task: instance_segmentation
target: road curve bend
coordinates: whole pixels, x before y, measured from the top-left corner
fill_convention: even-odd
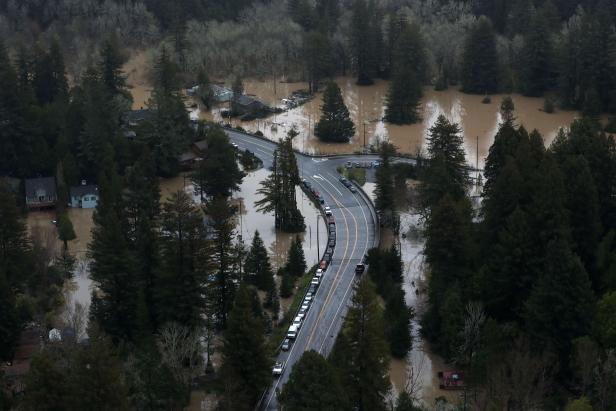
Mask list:
[[[286,361],[286,366],[281,376],[275,377],[261,404],[261,410],[278,410],[278,405],[276,395],[288,379],[294,365],[305,351],[314,350],[326,356],[330,353],[347,311],[355,279],[355,265],[360,263],[368,250],[378,245],[378,229],[377,216],[372,203],[363,192],[353,193],[340,182],[337,167],[343,165],[348,161],[368,161],[377,160],[378,156],[350,156],[315,157],[296,153],[299,168],[303,178],[319,191],[332,211],[336,224],[336,243],[331,263],[326,271],[298,334],[289,351],[281,351],[277,357],[277,361]],[[224,129],[229,139],[243,150],[247,149],[251,151],[263,161],[265,167],[271,167],[276,143],[230,129]]]

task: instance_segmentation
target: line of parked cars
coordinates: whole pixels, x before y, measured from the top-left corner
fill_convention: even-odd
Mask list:
[[[328,268],[332,258],[336,241],[336,231],[335,220],[330,206],[324,206],[323,208],[328,227],[328,240],[326,250],[313,277],[310,282],[309,288],[293,321],[287,331],[286,337],[281,346],[282,351],[288,351],[291,347],[292,343],[296,339],[310,308],[317,291]],[[322,197],[311,185],[307,180],[303,179],[302,183],[319,201],[322,205],[324,202]],[[273,368],[273,374],[278,377],[283,373],[285,366],[285,361],[277,361]]]
[[[323,197],[318,190],[314,187],[312,187],[312,184],[308,181],[306,179],[302,179],[302,183],[304,186],[308,191],[320,204],[324,204],[325,202]]]
[[[356,162],[348,161],[344,164],[346,168],[375,168],[380,167],[381,163],[377,160],[373,160],[375,161],[365,161],[361,162],[355,161]]]
[[[340,176],[339,181],[353,193],[356,193],[357,191],[357,190],[353,184],[346,178],[345,177],[341,177]]]

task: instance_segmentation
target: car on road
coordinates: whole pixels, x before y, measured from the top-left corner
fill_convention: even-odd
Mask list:
[[[321,260],[319,264],[319,268],[323,269],[321,270],[326,270],[328,266],[328,261],[322,260]]]
[[[332,212],[330,207],[329,206],[325,206],[324,211],[326,215],[326,216],[330,217],[332,216]]]
[[[310,307],[310,303],[305,301],[304,301],[301,306],[300,310],[308,311],[309,307]]]
[[[340,177],[339,180],[342,184],[346,186],[346,185],[348,182],[348,180],[344,177]]]
[[[313,285],[318,286],[319,284],[319,277],[316,277],[315,275],[311,281],[311,285]]]
[[[312,300],[312,295],[309,295],[307,293],[303,301],[310,304]]]
[[[376,160],[374,161],[372,161],[372,167],[380,167],[381,163],[380,165],[380,161]]]
[[[320,204],[324,204],[325,202],[324,198],[322,198],[324,197],[320,195],[317,197],[320,203]]]
[[[318,285],[318,283],[316,287],[314,284],[311,284],[309,289],[309,293],[310,292],[314,294],[316,291]]]
[[[328,225],[335,225],[335,220],[333,216],[329,216],[328,219]]]
[[[349,189],[352,193],[357,193],[357,189],[353,186],[350,186]]]
[[[329,253],[325,253],[323,257],[323,260],[327,262],[328,264],[331,260],[332,255]]]
[[[347,161],[345,164],[345,166],[347,169],[352,167],[352,163],[351,161]]]
[[[291,342],[289,338],[285,338],[281,346],[281,349],[284,351],[288,351],[290,348]]]
[[[296,325],[292,324],[289,328],[287,334],[287,338],[291,339],[295,339],[297,337],[297,333],[299,329]]]
[[[279,376],[283,373],[285,366],[285,362],[283,361],[277,361],[274,366],[273,369],[273,375]]]
[[[328,242],[328,247],[333,247],[331,248],[335,247],[335,238],[330,238]]]
[[[296,316],[292,324],[296,326],[298,330],[301,328],[302,322],[302,318],[298,316]]]
[[[358,275],[360,275],[364,273],[365,269],[365,265],[361,263],[356,265],[355,272]]]
[[[323,276],[324,272],[325,271],[321,269],[317,269],[315,273],[316,278],[317,277],[320,278]]]
[[[234,143],[231,143],[232,147],[236,150],[240,149],[239,148],[238,144]]]

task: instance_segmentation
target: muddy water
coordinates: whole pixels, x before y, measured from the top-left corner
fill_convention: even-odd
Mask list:
[[[145,108],[147,102],[150,97],[152,90],[147,78],[148,60],[148,53],[144,51],[139,51],[132,53],[130,58],[123,67],[127,83],[131,88],[131,92],[133,99],[133,109],[138,109]]]
[[[408,306],[414,310],[415,316],[412,321],[412,330],[413,346],[407,358],[402,360],[394,359],[390,362],[390,379],[394,390],[396,394],[404,390],[409,390],[428,407],[433,407],[437,397],[444,397],[451,403],[456,403],[459,399],[459,394],[454,392],[440,390],[436,372],[452,368],[442,358],[432,352],[428,342],[422,339],[420,332],[420,320],[426,308],[427,288],[426,269],[423,252],[425,241],[422,235],[422,224],[418,214],[408,208],[400,213],[401,223],[401,233],[406,233],[406,239],[401,236],[397,238],[389,231],[381,232],[381,247],[390,247],[395,241],[399,243],[404,267],[404,279],[402,284]],[[375,183],[368,182],[363,187],[367,194],[374,198]]]
[[[241,235],[248,248],[257,229],[268,250],[273,267],[276,269],[285,263],[288,251],[295,234],[284,233],[274,229],[274,214],[264,214],[256,211],[254,203],[261,198],[257,193],[261,182],[269,175],[269,171],[265,169],[260,169],[248,174],[244,179],[239,192],[233,194],[233,201],[241,211],[241,218],[237,220],[236,227],[237,233]],[[298,187],[297,192],[298,206],[305,218],[306,232],[300,235],[303,241],[303,247],[307,263],[309,266],[318,262],[317,241],[317,220],[319,223],[321,253],[325,244],[323,238],[326,228],[322,219],[318,217],[318,210]],[[170,194],[180,189],[185,189],[192,197],[198,204],[200,200],[194,193],[194,189],[189,178],[179,177],[161,181],[161,195],[163,199],[168,198]]]
[[[397,126],[382,122],[388,82],[379,80],[372,86],[362,87],[356,86],[353,78],[336,78],[352,118],[356,125],[356,134],[348,144],[329,144],[320,142],[313,134],[315,121],[319,119],[323,93],[317,93],[314,99],[304,105],[267,119],[244,122],[233,120],[233,124],[254,132],[260,130],[269,138],[277,140],[285,136],[290,128],[294,127],[301,133],[294,142],[297,149],[312,153],[337,153],[361,150],[364,143],[364,127],[366,144],[374,144],[387,139],[396,145],[401,152],[415,154],[417,150],[424,149],[427,131],[441,114],[458,123],[463,131],[469,163],[475,164],[478,150],[480,166],[493,140],[499,121],[499,106],[504,95],[493,95],[491,104],[481,104],[482,96],[468,95],[453,89],[438,92],[429,87],[425,88],[421,106],[422,122],[413,125]],[[558,111],[552,115],[541,111],[543,99],[513,95],[518,123],[523,124],[528,130],[536,129],[542,133],[547,145],[552,141],[560,127],[567,126],[579,115],[575,111]],[[273,93],[273,81],[245,81],[246,92],[253,94],[272,105],[280,104],[280,100],[295,90],[307,88],[305,83],[277,83],[277,93]],[[201,118],[221,121],[219,109],[215,109],[210,113],[202,113]]]

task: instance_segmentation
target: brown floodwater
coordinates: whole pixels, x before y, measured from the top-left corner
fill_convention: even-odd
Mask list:
[[[322,93],[317,93],[314,99],[301,106],[280,114],[271,116],[265,119],[243,122],[238,119],[231,120],[234,126],[238,125],[252,132],[260,131],[267,137],[276,141],[285,136],[290,128],[296,128],[300,133],[294,143],[297,149],[311,153],[340,153],[361,150],[364,143],[364,128],[366,144],[376,144],[382,141],[390,141],[403,153],[415,154],[419,150],[425,150],[427,132],[440,114],[459,124],[463,132],[468,161],[473,165],[477,160],[478,150],[480,166],[493,140],[500,120],[499,107],[504,95],[492,95],[490,104],[482,104],[483,96],[465,94],[453,88],[443,91],[435,91],[430,87],[425,88],[421,104],[422,122],[411,125],[397,126],[383,122],[388,81],[377,80],[374,85],[361,87],[355,85],[354,78],[340,77],[335,80],[339,85],[351,116],[356,126],[356,134],[348,144],[334,144],[322,143],[313,135],[315,122],[320,116],[320,107],[322,103]],[[518,123],[530,130],[537,129],[544,137],[546,145],[552,141],[560,127],[567,127],[579,114],[574,111],[560,111],[550,114],[541,111],[544,99],[525,97],[514,93],[512,97],[516,108],[515,114]],[[278,83],[274,94],[273,81],[261,81],[252,80],[244,82],[246,93],[252,94],[271,105],[280,105],[282,98],[290,95],[292,91],[307,88],[306,83]],[[214,108],[211,112],[201,111],[200,118],[221,122],[220,109],[225,107]]]
[[[411,350],[405,359],[392,359],[390,363],[390,379],[394,390],[396,394],[411,387],[417,399],[421,401],[428,407],[434,407],[436,397],[444,397],[449,402],[455,404],[460,400],[460,394],[455,392],[440,390],[436,372],[453,369],[452,365],[445,362],[443,358],[432,352],[429,343],[422,339],[420,331],[420,320],[426,308],[427,272],[423,251],[425,242],[422,232],[422,223],[419,215],[407,206],[400,214],[401,224],[400,235],[396,237],[390,230],[381,231],[381,247],[389,247],[395,242],[399,245],[403,263],[404,277],[402,285],[407,305],[413,309],[415,316],[411,321],[413,346]],[[363,187],[364,191],[374,199],[375,183],[368,182]],[[401,234],[405,233],[406,239]]]
[[[133,109],[138,109],[145,108],[151,94],[152,88],[147,79],[148,57],[148,53],[145,51],[137,51],[132,53],[130,58],[123,67],[123,70],[126,76],[127,84],[131,86],[131,92],[133,99]]]
[[[263,214],[255,209],[254,203],[261,198],[257,193],[261,182],[269,175],[269,171],[264,168],[247,174],[242,183],[239,191],[233,194],[233,201],[241,210],[241,218],[237,219],[236,224],[237,233],[241,235],[247,247],[251,244],[255,231],[258,230],[268,250],[272,265],[276,269],[285,263],[288,251],[295,234],[284,233],[274,228],[274,214]],[[315,206],[301,190],[297,187],[297,198],[298,206],[305,218],[306,232],[298,234],[303,241],[303,245],[306,261],[309,266],[318,262],[319,255],[317,251],[317,221],[319,225],[320,239],[320,248],[322,252],[325,244],[323,238],[326,228],[324,222]],[[194,194],[194,188],[189,178],[179,176],[174,178],[162,180],[160,185],[162,200],[168,198],[170,194],[178,190],[184,189],[191,195],[195,202],[200,203],[200,197]]]

